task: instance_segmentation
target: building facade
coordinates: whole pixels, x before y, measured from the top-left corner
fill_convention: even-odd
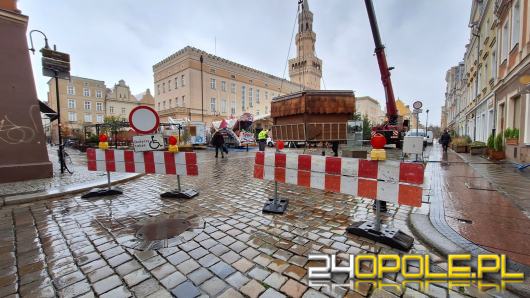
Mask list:
[[[296,38],[297,56],[294,58],[289,60],[289,70],[290,80],[303,86],[304,89],[316,90],[320,90],[320,81],[322,77],[322,62],[316,55],[315,51],[316,35],[313,31],[313,15],[309,8],[308,0],[304,0],[301,4],[302,8],[298,16],[298,31]]]
[[[128,121],[128,116],[132,109],[139,105],[145,105],[150,106],[154,108],[154,98],[150,94],[149,88],[143,93],[141,98],[137,98],[136,96],[132,95],[129,87],[124,80],[120,80],[112,89],[106,89],[105,108],[105,115],[117,117]]]
[[[300,85],[291,82],[243,65],[222,58],[192,47],[188,46],[161,61],[153,66],[155,93],[155,108],[159,113],[161,120],[166,121],[169,117],[180,120],[185,119],[209,123],[220,118],[229,118],[238,117],[244,113],[250,113],[257,117],[270,114],[270,103],[273,97],[301,90]]]
[[[370,120],[371,124],[376,125],[383,123],[385,119],[385,114],[382,110],[379,101],[376,100],[368,96],[363,97],[355,97],[356,114],[357,113],[364,117],[365,116]]]
[[[63,136],[72,137],[79,137],[83,135],[84,130],[84,125],[90,124],[103,123],[105,115],[105,99],[106,87],[104,81],[97,80],[80,77],[72,76],[70,80],[59,79],[58,84],[60,103],[59,101],[61,120],[61,132]],[[49,105],[53,110],[58,111],[57,106],[55,82],[55,77],[48,81],[49,92],[48,93],[48,101]],[[52,142],[58,143],[57,126],[57,121],[53,121],[51,125]]]
[[[154,108],[154,100],[148,89],[142,94],[142,98],[138,99],[132,95],[129,88],[122,79],[116,84],[112,90],[107,89],[104,81],[74,76],[71,76],[70,80],[59,79],[59,92],[62,136],[69,138],[81,139],[84,135],[84,129],[86,125],[90,125],[103,123],[106,116],[118,116],[119,118],[127,120],[128,114],[135,106],[142,105],[148,105]],[[53,110],[57,111],[57,103],[56,96],[55,79],[53,78],[48,81],[49,92],[48,93],[48,104]],[[57,122],[55,121],[50,124],[51,141],[58,144],[57,126]]]
[[[522,79],[530,74],[530,0],[473,0],[469,24],[470,40],[464,55],[464,61],[449,70],[446,76],[446,99],[444,107],[447,117],[447,126],[460,135],[466,135],[477,141],[486,141],[491,134],[503,133],[507,128],[520,130],[517,145],[505,145],[507,159],[524,162],[530,161],[530,101],[528,87]]]

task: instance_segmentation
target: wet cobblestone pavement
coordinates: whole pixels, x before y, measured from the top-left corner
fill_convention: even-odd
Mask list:
[[[73,149],[66,149],[71,158],[66,162],[68,167],[73,173],[71,174],[65,171],[65,173],[61,175],[58,163],[57,146],[53,147],[48,145],[47,148],[49,158],[53,165],[54,177],[42,179],[37,179],[29,181],[14,182],[8,183],[0,183],[0,197],[41,192],[49,191],[54,189],[73,185],[74,184],[87,183],[93,181],[106,179],[106,174],[103,172],[90,172],[86,170],[86,161],[85,154]],[[130,175],[123,173],[116,173],[113,177],[117,179],[124,178]]]
[[[322,296],[423,297],[427,296],[452,297],[487,295],[479,293],[476,287],[447,289],[447,284],[433,283],[423,290],[413,283],[402,289],[391,288],[375,289],[366,283],[355,289],[344,287],[308,287],[307,269],[312,263],[308,262],[307,255],[312,252],[337,253],[340,260],[347,259],[347,254],[374,253],[400,253],[389,248],[345,233],[345,229],[351,222],[372,218],[371,200],[354,198],[350,196],[280,184],[279,193],[290,200],[288,210],[284,215],[266,215],[261,212],[264,202],[272,195],[274,183],[251,178],[254,152],[231,152],[226,159],[214,159],[212,151],[198,151],[199,177],[182,177],[184,187],[193,187],[201,193],[191,200],[160,199],[159,194],[176,187],[176,176],[149,175],[121,184],[124,194],[113,198],[81,199],[80,195],[16,206],[4,206],[0,211],[0,296],[45,297],[94,297],[172,297],[218,296],[225,297],[318,297]],[[134,226],[145,220],[176,213],[196,214],[205,221],[204,228],[192,233],[184,233],[178,243],[153,250],[139,251],[122,244],[133,239],[137,231]],[[412,236],[406,223],[411,207],[389,205],[389,212],[383,216],[383,220]],[[445,261],[416,240],[411,253],[428,253],[435,264],[432,271],[444,271],[447,266]],[[384,282],[393,283],[404,280],[400,274],[392,274]],[[498,295],[495,291],[490,290],[489,294]]]

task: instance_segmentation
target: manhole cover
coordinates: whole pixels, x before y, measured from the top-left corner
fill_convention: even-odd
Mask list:
[[[190,240],[200,233],[204,229],[205,223],[201,217],[195,214],[185,213],[176,213],[168,215],[161,215],[140,221],[132,226],[135,231],[135,237],[126,241],[123,245],[130,248],[138,250],[153,250],[175,246]]]

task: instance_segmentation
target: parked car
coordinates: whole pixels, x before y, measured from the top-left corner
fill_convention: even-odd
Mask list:
[[[426,147],[428,143],[428,137],[427,137],[425,132],[424,129],[410,129],[406,134],[406,136],[419,136],[423,137],[423,146]],[[431,133],[431,145],[432,143],[432,131]]]

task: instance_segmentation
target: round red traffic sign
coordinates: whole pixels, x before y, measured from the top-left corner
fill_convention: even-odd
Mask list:
[[[420,101],[415,101],[413,104],[413,108],[416,109],[421,109],[422,107],[422,102]]]
[[[156,131],[159,126],[160,121],[159,120],[159,116],[157,112],[152,108],[148,106],[138,106],[131,110],[129,117],[129,124],[136,132],[146,134]]]

